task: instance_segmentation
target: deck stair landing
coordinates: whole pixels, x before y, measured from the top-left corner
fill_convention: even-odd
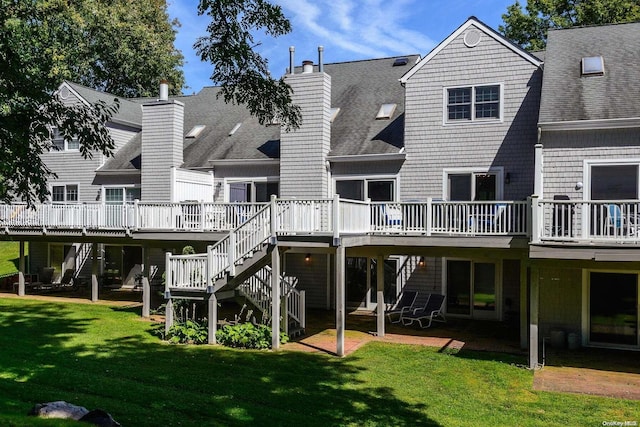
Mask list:
[[[272,251],[277,250],[276,243],[275,223],[281,219],[276,213],[275,198],[271,204],[265,206],[215,244],[208,247],[207,253],[190,255],[173,255],[168,253],[166,257],[166,279],[165,298],[182,297],[208,299],[211,294],[220,295],[236,290],[243,292],[247,298],[269,318],[271,318],[271,271],[267,265],[271,258]],[[299,329],[304,329],[305,307],[304,294],[295,289],[296,279],[283,277],[280,281],[281,295],[286,297],[286,308],[281,316],[296,320]],[[282,324],[286,330],[289,325],[288,318]]]

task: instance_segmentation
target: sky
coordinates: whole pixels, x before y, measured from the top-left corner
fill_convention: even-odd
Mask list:
[[[281,6],[286,17],[291,21],[293,32],[275,39],[261,33],[255,37],[261,44],[257,50],[269,61],[269,68],[273,77],[278,78],[284,74],[289,64],[289,46],[295,46],[295,66],[300,65],[303,60],[309,59],[317,63],[318,56],[317,49],[320,45],[324,47],[324,63],[330,63],[415,54],[425,55],[466,21],[467,17],[474,16],[496,30],[502,22],[502,16],[515,0],[271,0]],[[206,28],[209,21],[208,16],[198,16],[197,11],[198,0],[169,0],[168,12],[171,18],[177,18],[181,24],[176,37],[176,47],[181,50],[185,58],[184,72],[187,88],[182,90],[186,94],[198,93],[204,86],[213,86],[211,79],[212,65],[197,58],[193,45],[197,38],[206,35]]]

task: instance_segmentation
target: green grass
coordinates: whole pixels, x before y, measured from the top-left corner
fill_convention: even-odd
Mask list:
[[[19,242],[0,241],[0,277],[16,273],[18,272],[19,252]],[[28,253],[28,247],[29,246],[25,245],[25,254]]]
[[[174,346],[161,343],[150,331],[154,325],[144,321],[132,310],[93,305],[53,303],[9,298],[0,300],[0,425],[27,426],[78,425],[74,422],[38,420],[25,416],[34,402],[64,400],[90,408],[104,408],[125,426],[181,426],[242,425],[323,426],[342,425],[365,426],[535,426],[602,425],[603,421],[640,421],[640,405],[634,401],[531,391],[532,373],[518,366],[525,361],[513,356],[465,352],[450,356],[425,347],[371,343],[345,358],[290,352],[243,351],[207,346]]]

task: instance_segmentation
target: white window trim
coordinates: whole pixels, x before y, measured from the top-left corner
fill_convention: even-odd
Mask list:
[[[224,178],[223,183],[225,191],[224,192],[224,203],[230,203],[229,199],[230,193],[230,184],[237,183],[251,183],[252,187],[252,198],[255,198],[255,183],[277,183],[280,185],[280,176],[261,176],[259,177],[244,177]],[[256,203],[251,201],[246,203]]]
[[[469,84],[443,87],[443,126],[455,126],[467,124],[479,125],[482,124],[489,124],[504,123],[504,83],[498,82],[491,83]],[[498,86],[500,94],[499,99],[499,119],[487,118],[475,119],[475,87]],[[448,120],[448,89],[458,89],[460,88],[472,88],[471,101],[471,120]]]
[[[399,201],[400,187],[400,180],[398,174],[390,174],[386,175],[332,175],[332,197],[336,195],[336,181],[353,181],[362,180],[366,184],[369,181],[394,181],[394,189],[393,202]],[[365,184],[365,192],[367,192],[367,188]],[[368,194],[365,194],[365,199],[367,198]]]
[[[63,148],[60,150],[55,150],[53,151],[64,152],[80,152],[79,148],[69,148],[68,146],[69,140],[65,138],[63,138]],[[51,138],[52,144],[53,146],[54,135],[55,131],[59,128],[56,126],[52,126],[51,129]]]
[[[590,334],[590,272],[609,273],[613,273],[636,274],[638,277],[638,287],[637,292],[640,293],[640,270],[624,270],[602,269],[582,269],[582,305],[581,328],[581,341],[583,347],[605,348],[624,349],[640,349],[640,339],[638,346],[618,344],[595,343],[591,343],[589,338]],[[638,302],[640,306],[640,294],[638,296]],[[638,321],[640,328],[640,315]],[[640,307],[638,307],[639,315],[640,313]]]
[[[51,182],[49,185],[49,202],[53,203],[74,204],[80,203],[81,198],[80,197],[80,183],[76,182]],[[64,201],[59,201],[53,202],[53,187],[64,187]],[[67,186],[76,186],[78,191],[77,194],[77,200],[72,202],[67,201],[67,193],[68,195]]]
[[[585,159],[583,162],[583,200],[591,200],[591,168],[594,166],[619,166],[638,165],[638,192],[640,192],[640,158],[633,158],[629,159]],[[640,199],[640,194],[637,195]]]
[[[471,174],[475,175],[480,174],[496,174],[496,201],[504,200],[504,167],[498,166],[499,167],[483,168],[475,168],[471,167],[467,168],[447,168],[443,169],[442,182],[442,200],[449,200],[448,175],[464,174]],[[474,197],[474,188],[472,185],[472,200]]]

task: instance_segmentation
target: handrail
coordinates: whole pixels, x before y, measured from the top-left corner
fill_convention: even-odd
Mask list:
[[[271,316],[271,285],[272,269],[268,266],[264,266],[237,288],[270,319]],[[296,289],[297,282],[297,278],[286,276],[281,276],[280,285],[281,295],[285,297],[287,302],[287,314],[297,322],[304,328],[306,327],[305,304],[305,292]]]
[[[534,198],[533,209],[534,215],[533,234],[532,239],[533,243],[561,241],[616,242],[623,242],[636,243],[640,242],[640,200],[548,200]]]

